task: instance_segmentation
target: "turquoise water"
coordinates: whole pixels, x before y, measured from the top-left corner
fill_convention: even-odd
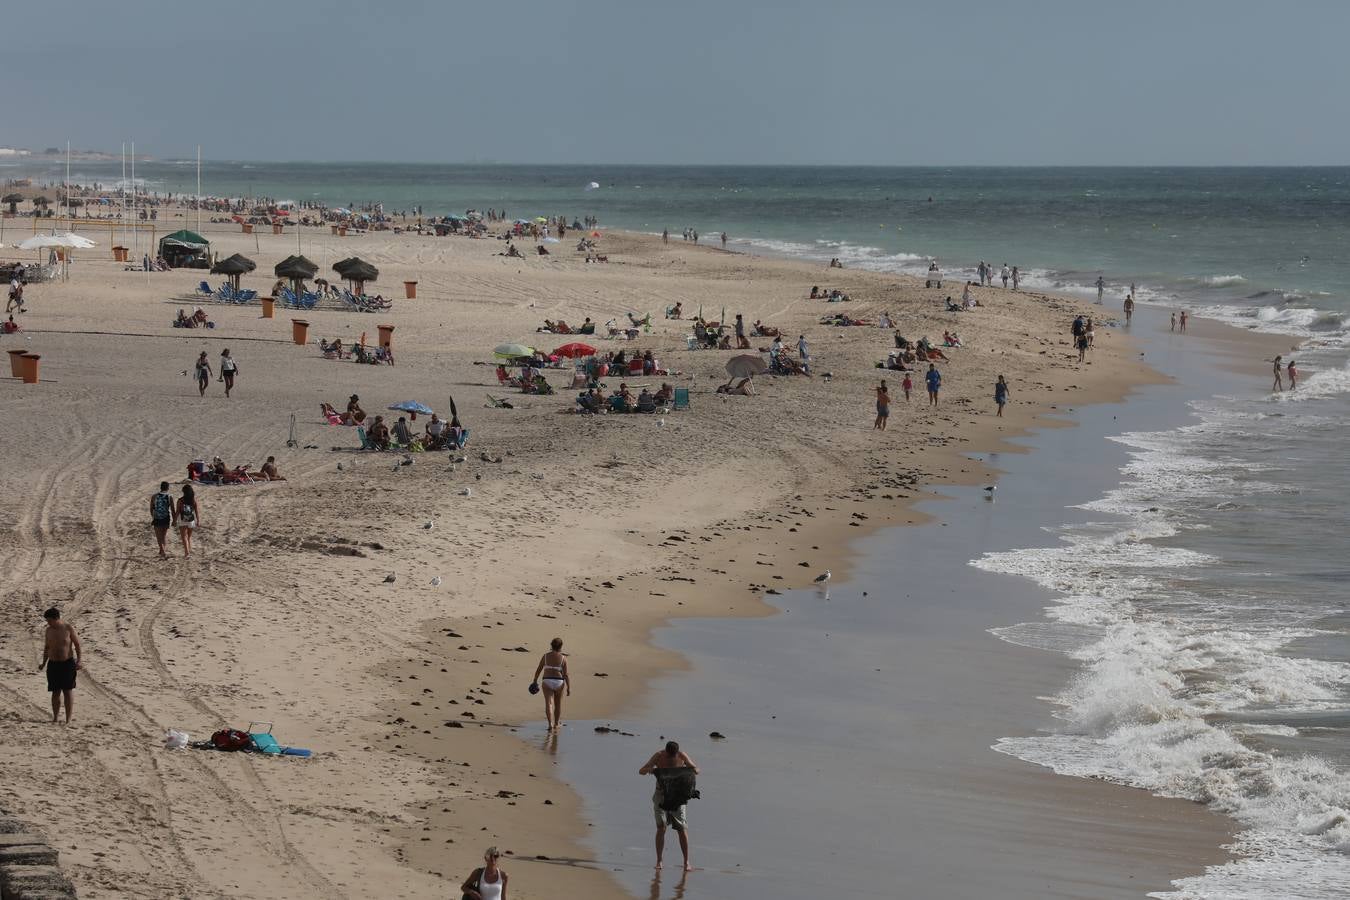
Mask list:
[[[649,231],[695,229],[710,236],[726,231],[736,244],[782,253],[841,258],[850,265],[886,270],[916,269],[934,256],[950,271],[972,269],[979,260],[1020,266],[1030,286],[1085,291],[1103,274],[1113,306],[1135,282],[1139,299],[1174,304],[1297,333],[1340,333],[1350,312],[1350,257],[1341,251],[1350,239],[1350,168],[982,168],[533,166],[227,162],[203,163],[203,193],[215,196],[261,196],[346,206],[382,202],[389,211],[421,205],[430,214],[496,207],[514,216],[594,214],[607,226]],[[140,163],[136,178],[154,192],[196,192],[195,161]],[[121,179],[121,163],[77,162],[71,172],[75,182],[114,185]],[[28,162],[0,169],[60,181],[65,164]]]

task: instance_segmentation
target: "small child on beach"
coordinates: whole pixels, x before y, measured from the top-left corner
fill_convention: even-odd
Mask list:
[[[997,417],[1003,417],[1004,406],[1008,402],[1009,394],[1009,388],[1003,375],[999,375],[995,388],[994,397],[997,408]]]
[[[910,402],[911,393],[913,385],[910,374],[906,373],[903,379],[901,386],[906,402]]]

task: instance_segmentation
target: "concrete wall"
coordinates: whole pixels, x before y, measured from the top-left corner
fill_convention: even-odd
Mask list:
[[[45,839],[18,819],[0,813],[0,900],[68,900],[77,896],[74,886],[58,867],[58,852],[46,843]]]

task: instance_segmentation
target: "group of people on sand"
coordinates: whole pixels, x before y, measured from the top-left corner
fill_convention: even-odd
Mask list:
[[[669,383],[663,383],[657,391],[652,392],[645,386],[641,387],[639,393],[634,395],[626,382],[621,384],[606,398],[599,385],[593,384],[577,397],[578,412],[594,414],[603,412],[626,413],[653,413],[671,406],[674,398],[674,389]]]
[[[183,307],[179,309],[172,327],[181,328],[213,327],[202,307],[197,307],[193,313],[188,315]]]
[[[221,352],[220,356],[218,380],[224,384],[225,396],[229,398],[234,386],[235,379],[239,372],[237,361],[233,358],[229,349],[225,348]],[[201,351],[194,365],[194,373],[199,391],[199,396],[203,396],[209,386],[211,377],[215,374],[207,357],[207,351]]]
[[[536,333],[593,335],[597,325],[587,316],[582,325],[574,328],[563,320],[554,321],[545,319],[543,325],[536,329]]]
[[[809,299],[823,299],[829,302],[843,302],[850,301],[851,297],[846,293],[838,289],[825,289],[813,285],[809,295]]]
[[[456,416],[449,422],[432,413],[422,432],[418,433],[406,416],[399,416],[391,428],[383,415],[376,415],[366,430],[366,439],[370,449],[384,451],[399,448],[415,451],[428,451],[463,448],[467,433]]]

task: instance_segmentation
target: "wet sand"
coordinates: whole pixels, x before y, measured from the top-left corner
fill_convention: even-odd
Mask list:
[[[686,619],[658,632],[658,644],[688,657],[691,670],[659,679],[649,697],[616,720],[573,722],[562,739],[562,774],[584,797],[598,855],[635,897],[769,896],[805,900],[839,891],[857,897],[923,896],[928,897],[1139,897],[1227,858],[1220,846],[1231,836],[1227,821],[1194,803],[1156,798],[1132,788],[1064,777],[990,749],[999,738],[1055,728],[1051,707],[1040,698],[1060,690],[1076,670],[1069,657],[998,640],[989,628],[1038,621],[1051,596],[1030,582],[987,573],[967,565],[982,552],[1043,544],[1043,530],[1092,515],[1068,507],[1094,499],[1115,483],[1126,452],[1105,435],[1184,422],[1186,399],[1223,383],[1217,367],[1234,364],[1232,341],[1246,354],[1269,346],[1267,339],[1225,332],[1223,344],[1154,333],[1143,346],[1180,378],[1176,384],[1145,387],[1125,401],[1064,411],[1073,428],[1043,431],[1017,443],[1030,452],[977,454],[977,459],[1001,470],[992,502],[980,485],[943,489],[944,499],[920,504],[930,522],[885,530],[860,541],[848,580],[769,598],[780,612],[767,620]],[[653,879],[649,787],[635,770],[667,738],[677,739],[703,769],[702,798],[689,806],[697,871],[686,879],[673,870]],[[1133,328],[1155,330],[1164,317],[1149,310],[1137,315]],[[668,840],[667,869],[679,851]],[[620,733],[595,733],[598,724]]]

